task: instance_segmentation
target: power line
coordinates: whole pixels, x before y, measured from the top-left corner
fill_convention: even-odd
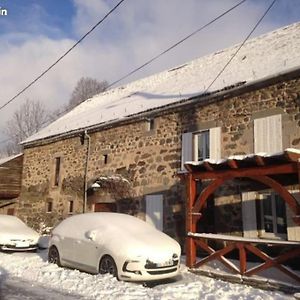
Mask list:
[[[132,71],[118,80],[109,85],[108,88],[126,78],[152,62],[158,58],[186,40],[208,26],[216,21],[237,7],[242,4],[248,0],[243,0],[220,15],[211,21],[195,31],[184,38],[148,61],[141,66]],[[270,10],[277,0],[273,0],[269,7],[267,9],[244,40],[232,57],[229,60],[211,83],[206,89],[204,93],[208,91],[208,90],[220,76],[231,62],[252,34],[256,29],[267,14]],[[55,63],[47,69],[49,70],[60,60],[78,44],[91,32],[114,10],[125,0],[122,0],[100,21],[86,34],[71,48]],[[59,112],[59,117],[69,110],[68,109],[60,113]],[[0,142],[0,144],[8,141],[11,138]],[[42,123],[45,124],[49,122],[49,121]],[[0,107],[0,111],[1,109],[4,107]],[[34,83],[32,81],[31,85]],[[15,99],[18,95],[14,97]],[[38,76],[41,77],[42,75]]]
[[[112,13],[126,0],[120,0],[118,4],[113,7],[103,18],[99,21],[85,34],[70,48],[61,56],[51,65],[37,77],[13,97],[11,99],[1,106],[0,105],[0,110],[1,110],[13,101],[19,96],[23,93],[34,84],[49,71],[59,62],[67,55],[80,43],[93,31]]]
[[[209,22],[193,32],[174,44],[159,54],[155,56],[140,66],[130,72],[119,79],[110,84],[108,87],[109,88],[130,76],[140,70],[154,61],[163,55],[176,47],[188,39],[207,27],[233,10],[248,0],[243,0],[238,3],[215,18]]]
[[[272,2],[262,16],[258,21],[250,32],[241,44],[233,55],[224,66],[214,79],[210,84],[205,90],[204,92],[205,94],[208,90],[215,82],[225,70],[240,50],[244,45],[249,38],[256,29],[267,14],[270,10],[277,0],[273,0]]]

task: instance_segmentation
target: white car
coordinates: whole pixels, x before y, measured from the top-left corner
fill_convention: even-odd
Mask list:
[[[14,216],[8,215],[0,215],[0,250],[7,251],[27,251],[36,250],[38,247],[39,235],[37,232],[30,228],[22,221],[18,218]]]
[[[55,263],[60,266],[65,266],[96,274],[98,273],[102,274],[109,273],[121,280],[130,281],[142,281],[159,280],[173,277],[178,275],[179,270],[181,250],[180,246],[176,241],[160,231],[156,230],[153,226],[135,217],[124,214],[105,212],[87,213],[73,216],[66,219],[59,224],[52,232],[49,245],[48,260],[51,263]]]

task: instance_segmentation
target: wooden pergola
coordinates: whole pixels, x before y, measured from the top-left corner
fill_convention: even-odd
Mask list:
[[[197,268],[210,261],[217,259],[233,272],[241,275],[250,276],[274,266],[289,276],[300,282],[300,276],[282,264],[288,260],[300,256],[300,242],[294,241],[255,239],[251,239],[242,237],[214,234],[197,233],[197,222],[201,219],[203,210],[207,201],[214,193],[218,188],[229,180],[247,178],[274,190],[286,203],[293,214],[293,220],[295,224],[300,225],[300,206],[291,193],[287,190],[287,185],[300,183],[300,150],[288,149],[283,152],[271,155],[250,155],[242,157],[234,157],[215,162],[208,160],[200,162],[187,162],[185,166],[188,172],[181,176],[185,179],[187,188],[186,221],[186,263],[189,268]],[[258,248],[259,244],[288,246],[289,250],[274,258]],[[251,269],[247,269],[247,254],[248,252],[260,258],[264,262],[259,265]],[[239,268],[224,256],[237,249],[239,256]],[[224,248],[217,250],[208,245],[207,240],[217,240],[226,241]],[[196,188],[196,184],[203,181],[210,183],[197,195]],[[202,249],[209,255],[199,260],[196,255],[197,247]]]

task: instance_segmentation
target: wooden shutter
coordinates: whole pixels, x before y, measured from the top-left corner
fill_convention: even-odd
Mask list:
[[[161,195],[147,195],[146,198],[146,222],[150,223],[151,224],[157,229],[162,231],[163,229],[163,196]]]
[[[192,161],[193,159],[193,136],[192,132],[187,132],[189,133],[183,133],[182,136],[182,143],[181,162],[181,170],[185,170],[184,165],[185,162],[188,161]]]
[[[210,136],[209,139],[209,150],[210,148],[209,158],[212,159],[219,160],[221,157],[221,127],[214,127],[216,128],[211,128],[209,131]]]
[[[262,152],[273,153],[282,151],[282,127],[281,114],[271,116],[254,120],[254,152],[257,153]]]

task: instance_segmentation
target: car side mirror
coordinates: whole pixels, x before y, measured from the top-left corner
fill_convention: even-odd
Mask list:
[[[87,231],[85,235],[87,238],[93,241],[95,240],[96,236],[96,231],[94,230],[89,230],[91,231]]]

